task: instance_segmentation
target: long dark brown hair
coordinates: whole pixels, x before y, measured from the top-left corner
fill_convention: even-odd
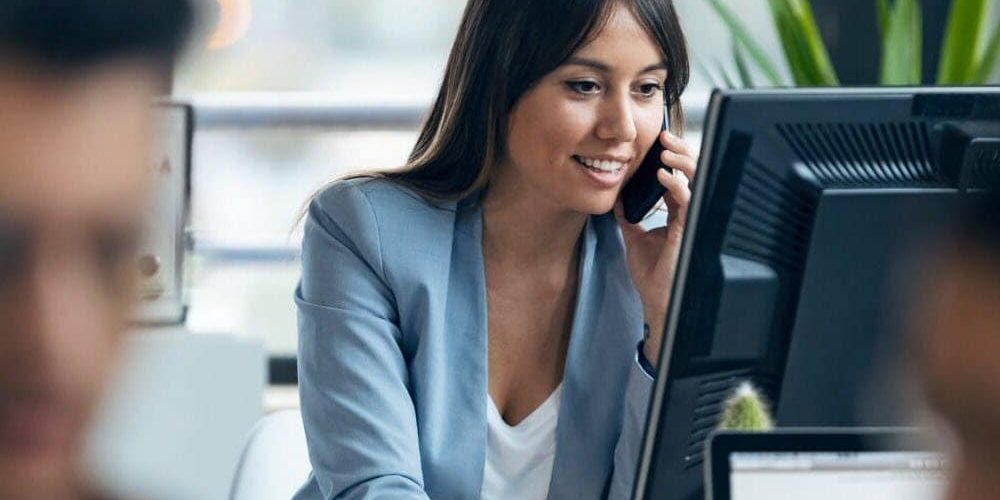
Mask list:
[[[617,4],[627,7],[659,47],[667,70],[665,97],[670,106],[674,132],[680,134],[683,121],[679,98],[689,80],[689,63],[684,36],[671,0],[469,0],[448,61],[442,85],[406,164],[399,170],[352,175],[387,178],[408,187],[429,200],[458,200],[486,186],[495,167],[504,154],[509,116],[516,103],[537,82],[560,66],[580,47],[592,39],[606,24]]]

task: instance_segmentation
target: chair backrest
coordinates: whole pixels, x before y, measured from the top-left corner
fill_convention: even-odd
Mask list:
[[[258,422],[252,431],[242,454],[234,479],[230,500],[289,500],[305,482],[311,470],[301,414],[299,410],[284,410],[267,415]]]

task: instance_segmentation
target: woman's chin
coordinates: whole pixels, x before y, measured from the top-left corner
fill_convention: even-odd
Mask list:
[[[612,211],[616,200],[616,198],[608,197],[608,199],[590,199],[578,205],[577,210],[578,212],[589,215],[602,215]]]

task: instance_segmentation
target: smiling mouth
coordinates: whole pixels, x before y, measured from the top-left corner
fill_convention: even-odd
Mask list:
[[[616,174],[622,171],[627,165],[627,163],[612,161],[591,159],[577,155],[573,155],[572,158],[583,167],[598,173],[611,174]]]

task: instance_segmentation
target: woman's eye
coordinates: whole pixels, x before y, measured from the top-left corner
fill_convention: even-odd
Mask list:
[[[640,92],[643,96],[650,97],[654,96],[658,91],[662,91],[663,89],[662,85],[658,84],[648,83],[650,84],[644,84],[639,86]]]
[[[595,82],[591,81],[567,81],[567,86],[574,91],[581,94],[592,94],[596,93],[599,89],[599,85]]]

